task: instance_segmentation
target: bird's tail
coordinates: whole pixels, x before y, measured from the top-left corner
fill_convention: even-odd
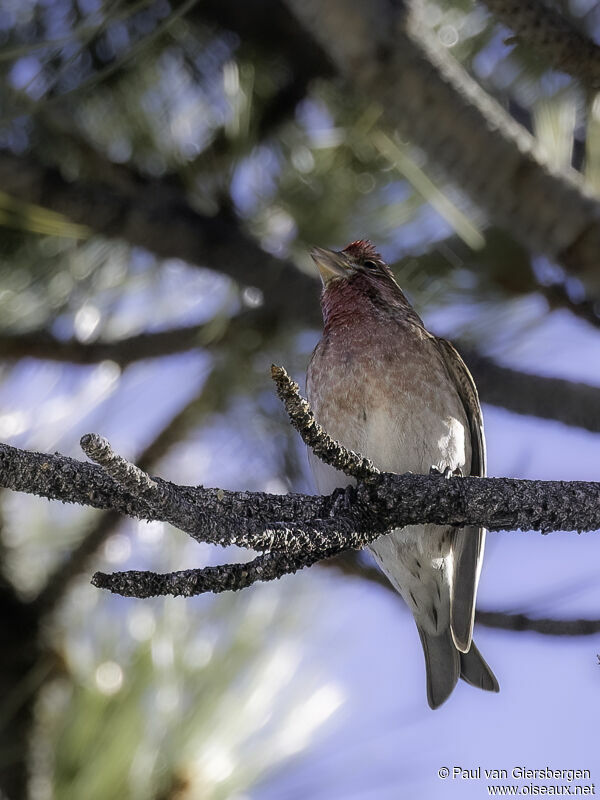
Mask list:
[[[427,699],[431,708],[436,709],[449,697],[457,683],[460,672],[460,661],[459,652],[454,645],[449,627],[439,635],[433,635],[425,631],[417,625],[424,653],[426,666],[427,688]]]
[[[499,686],[493,673],[473,643],[468,653],[461,653],[455,647],[449,626],[442,634],[434,635],[427,632],[417,625],[423,648],[426,665],[428,703],[432,709],[438,708],[449,697],[456,685],[459,677],[471,685],[489,691],[499,692]]]
[[[499,692],[499,684],[494,674],[474,643],[472,641],[469,651],[465,653],[460,652],[460,677],[466,682],[474,687],[482,689],[486,691]]]

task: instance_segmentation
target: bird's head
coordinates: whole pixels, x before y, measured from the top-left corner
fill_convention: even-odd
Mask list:
[[[324,287],[328,286],[332,281],[349,280],[361,273],[368,276],[384,275],[391,278],[391,272],[371,242],[367,240],[359,240],[353,242],[341,251],[336,251],[318,247],[313,247],[310,253],[319,271]]]
[[[310,254],[319,271],[323,283],[322,304],[325,322],[332,321],[359,313],[363,316],[373,313],[387,313],[408,304],[390,269],[369,240],[359,240],[353,242],[339,252],[318,247],[311,248]]]

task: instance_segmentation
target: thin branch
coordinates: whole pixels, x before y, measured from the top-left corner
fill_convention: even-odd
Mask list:
[[[492,628],[516,631],[530,631],[545,635],[558,636],[587,636],[596,634],[600,632],[600,620],[583,618],[570,620],[561,620],[550,618],[536,618],[525,614],[477,610],[476,619],[480,624]]]
[[[61,340],[45,329],[20,334],[0,333],[0,350],[5,359],[17,359],[28,357],[85,365],[110,360],[123,367],[140,360],[171,355],[218,344],[232,350],[245,352],[258,350],[265,340],[282,331],[281,309],[276,312],[264,305],[257,308],[246,309],[232,317],[219,313],[206,322],[197,325],[179,326],[156,332],[146,332],[118,339],[81,342],[75,339]],[[250,347],[248,333],[260,334],[260,339],[253,335]]]
[[[246,340],[246,332],[258,330],[265,338],[280,326],[279,316],[264,308],[246,311],[231,319],[218,322],[213,320],[201,325],[180,327],[154,333],[144,333],[116,340],[83,343],[75,340],[59,340],[46,330],[23,334],[0,334],[0,348],[5,358],[33,357],[82,364],[111,360],[123,367],[137,360],[175,354],[218,341],[222,344],[235,345]],[[600,432],[600,388],[587,384],[531,374],[500,365],[493,359],[480,355],[476,351],[459,348],[475,379],[481,399],[485,402],[519,413],[557,421],[594,432]]]
[[[503,366],[492,359],[481,355],[472,350],[459,349],[473,375],[481,398],[484,402],[505,408],[516,413],[535,416],[543,419],[554,420],[569,425],[577,426],[595,433],[600,432],[600,388],[591,385],[558,378],[537,376]]]
[[[96,571],[92,579],[92,584],[96,586],[124,596],[144,598],[161,595],[184,596],[189,597],[208,592],[219,593],[226,591],[239,591],[259,581],[263,582],[278,579],[287,574],[292,574],[305,567],[311,566],[317,561],[327,557],[327,553],[316,551],[311,553],[295,554],[293,558],[284,553],[267,553],[243,564],[228,564],[162,574],[148,572],[130,571],[108,574]]]
[[[26,357],[85,365],[110,360],[124,367],[137,360],[174,354],[205,344],[211,329],[211,322],[201,325],[178,327],[163,331],[138,334],[111,341],[96,341],[83,343],[75,339],[62,340],[58,338],[48,330],[44,329],[25,333],[0,333],[0,350],[4,359],[18,359]]]
[[[594,92],[600,90],[600,47],[594,42],[575,28],[569,20],[541,0],[482,0],[488,9],[515,33],[515,38],[534,50],[552,66],[569,74],[580,81],[585,88]]]
[[[291,379],[284,368],[272,364],[271,371],[271,376],[276,385],[278,395],[283,403],[292,425],[300,434],[305,443],[319,459],[359,481],[368,481],[379,475],[380,471],[375,467],[371,460],[343,447],[336,441],[331,438],[316,421],[308,403],[300,394],[298,384]]]
[[[527,614],[495,611],[477,610],[476,615],[476,622],[486,627],[521,632],[534,632],[545,635],[554,636],[589,636],[600,632],[600,620],[594,619],[584,619],[565,620],[550,618],[536,618]],[[363,561],[358,552],[347,552],[330,559],[321,561],[320,566],[336,569],[345,575],[356,577],[377,585],[389,592],[399,600],[400,596],[397,591],[379,569]]]

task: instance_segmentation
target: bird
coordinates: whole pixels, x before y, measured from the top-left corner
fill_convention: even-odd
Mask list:
[[[482,413],[475,384],[465,363],[451,343],[430,333],[407,299],[384,260],[369,240],[356,240],[339,252],[315,246],[310,252],[322,279],[321,305],[324,324],[323,333],[310,358],[306,380],[307,397],[317,422],[340,444],[368,458],[383,472],[402,473],[485,476],[486,460]],[[441,706],[454,690],[459,678],[478,688],[498,693],[499,682],[472,640],[476,595],[484,550],[485,530],[474,527],[458,529],[444,524],[411,525],[380,536],[368,546],[377,563],[412,612],[425,656],[427,700],[432,710]],[[323,495],[352,485],[353,479],[322,462],[309,450],[309,461],[318,492]]]

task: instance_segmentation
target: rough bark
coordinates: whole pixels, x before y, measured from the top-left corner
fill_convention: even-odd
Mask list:
[[[153,592],[159,584],[166,592],[206,587],[211,591],[240,588],[255,581],[277,577],[343,551],[360,548],[394,528],[412,524],[436,523],[457,526],[483,526],[491,530],[595,530],[600,528],[600,484],[588,482],[533,481],[498,478],[445,478],[436,476],[382,474],[371,477],[369,483],[360,483],[354,492],[340,491],[326,498],[295,494],[285,496],[179,486],[155,478],[156,495],[125,489],[101,467],[58,455],[32,453],[0,444],[0,486],[61,501],[114,510],[131,517],[169,522],[200,541],[270,551],[250,565],[227,565],[180,576],[179,582],[168,576],[149,578]],[[115,578],[115,587],[131,586],[131,579]],[[98,585],[110,586],[107,575],[96,578]],[[143,597],[150,590],[140,587]]]

